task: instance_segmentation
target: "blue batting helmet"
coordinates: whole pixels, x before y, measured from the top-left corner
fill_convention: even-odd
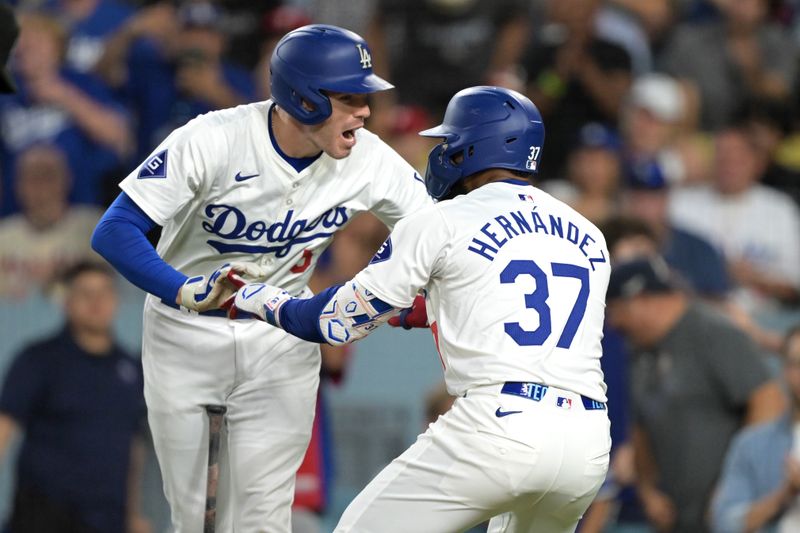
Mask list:
[[[364,39],[355,33],[335,26],[318,24],[304,26],[288,33],[276,45],[270,61],[271,87],[272,100],[303,124],[317,124],[329,117],[332,111],[330,99],[322,91],[329,91],[353,94],[370,93],[390,89],[394,86],[373,73],[371,53]],[[302,100],[311,105],[313,110],[303,106]]]
[[[420,132],[422,136],[444,138],[443,142],[434,147],[429,156],[425,180],[428,193],[437,200],[443,198],[456,183],[477,172],[492,168],[501,168],[529,173],[537,173],[544,141],[545,131],[541,115],[530,99],[515,91],[498,87],[480,86],[461,90],[449,101],[442,125]]]

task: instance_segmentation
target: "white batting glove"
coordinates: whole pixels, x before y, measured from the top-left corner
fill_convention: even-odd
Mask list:
[[[254,263],[235,262],[224,264],[209,276],[207,281],[205,276],[198,276],[188,279],[180,289],[180,304],[188,309],[199,312],[216,309],[248,281],[257,281],[265,279],[269,273],[266,269]]]
[[[248,312],[276,327],[281,327],[279,313],[281,307],[285,302],[294,298],[282,288],[262,283],[251,283],[243,286],[221,306],[228,309],[228,316],[235,319],[239,311]]]

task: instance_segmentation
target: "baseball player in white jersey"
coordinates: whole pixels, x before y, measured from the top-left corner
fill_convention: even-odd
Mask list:
[[[175,131],[120,185],[124,191],[104,216],[93,235],[93,246],[134,283],[149,292],[144,311],[143,363],[149,419],[175,531],[196,533],[202,529],[205,502],[208,424],[203,405],[225,405],[227,436],[222,443],[216,531],[281,533],[289,531],[295,473],[307,447],[313,420],[320,362],[319,347],[255,320],[229,320],[218,305],[233,289],[228,280],[234,274],[279,285],[295,295],[311,295],[306,286],[318,258],[336,233],[357,213],[368,209],[391,228],[402,217],[432,204],[419,175],[378,137],[361,128],[370,112],[366,94],[393,87],[373,73],[370,52],[363,38],[334,26],[312,25],[290,32],[277,45],[271,61],[272,100],[204,114]],[[156,252],[143,237],[156,224],[164,227]]]
[[[262,283],[246,284],[226,303],[232,315],[247,311],[306,340],[340,344],[360,339],[402,309],[410,307],[419,289],[424,290],[428,318],[440,356],[449,392],[458,397],[453,406],[361,492],[344,513],[335,531],[365,533],[460,532],[491,517],[490,532],[572,532],[600,486],[607,471],[610,443],[605,391],[600,364],[603,317],[610,270],[604,237],[592,223],[566,205],[531,185],[527,178],[537,170],[544,141],[544,127],[538,110],[523,94],[494,87],[474,87],[457,93],[450,102],[442,125],[421,134],[444,139],[430,154],[425,181],[431,197],[444,200],[401,221],[365,270],[343,286],[332,286],[311,299],[297,298],[278,287]]]

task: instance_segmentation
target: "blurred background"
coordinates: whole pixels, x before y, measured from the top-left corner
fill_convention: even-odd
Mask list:
[[[31,421],[9,410],[19,374],[6,374],[18,359],[65,326],[85,319],[69,305],[80,286],[61,282],[64,269],[94,259],[88,239],[103,210],[119,193],[117,185],[168,133],[202,112],[269,98],[268,61],[274,45],[287,31],[312,22],[340,25],[363,35],[372,47],[374,69],[398,88],[375,96],[368,125],[423,174],[430,143],[416,133],[441,121],[448,98],[462,88],[480,84],[502,85],[527,94],[542,111],[547,134],[538,185],[602,227],[614,264],[638,254],[665,258],[683,295],[715,310],[744,338],[771,378],[781,382],[787,332],[800,321],[800,0],[252,0],[161,2],[126,0],[22,0],[11,3],[22,31],[9,63],[18,92],[0,96],[0,376],[5,376],[0,407],[0,520],[12,507],[18,448]],[[430,332],[383,329],[347,350],[326,350],[315,437],[298,478],[296,532],[330,531],[350,498],[450,405]],[[710,504],[732,434],[716,450],[692,449],[667,457],[671,462],[699,454],[709,466],[700,485],[698,523],[686,526],[671,483],[662,476],[657,496],[642,486],[641,454],[654,458],[656,470],[686,466],[660,463],[658,442],[643,450],[633,443],[637,428],[656,438],[666,421],[635,409],[635,370],[653,346],[641,346],[631,326],[608,331],[603,355],[614,441],[611,475],[581,531],[711,531]],[[348,278],[366,264],[387,233],[373,217],[364,214],[336,238],[314,279],[315,290]],[[141,491],[141,514],[127,530],[166,532],[169,517],[145,423],[135,432],[144,444],[134,485]],[[103,327],[124,353],[139,356],[143,293],[118,278]],[[691,414],[717,401],[666,388]],[[738,428],[747,424],[746,404],[720,401],[720,409]],[[686,422],[680,431],[707,432],[702,423]],[[127,472],[131,465],[105,463],[104,469]],[[652,375],[666,383],[671,369],[663,368]]]

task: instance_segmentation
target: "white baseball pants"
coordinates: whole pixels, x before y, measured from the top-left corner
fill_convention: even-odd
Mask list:
[[[500,393],[501,384],[474,389],[456,400],[451,410],[436,421],[412,446],[377,475],[346,509],[335,529],[336,533],[437,533],[460,532],[491,518],[490,533],[566,533],[574,531],[579,520],[602,484],[608,467],[610,444],[610,425],[606,410],[585,411],[579,395],[551,387],[541,402]],[[557,396],[570,398],[572,402],[568,409],[556,405]]]
[[[143,361],[148,418],[171,512],[173,529],[177,533],[196,533],[203,530],[208,454],[208,419],[203,405],[220,404],[227,406],[220,450],[220,481],[217,496],[217,533],[287,533],[291,531],[291,504],[293,499],[295,475],[309,442],[319,380],[320,355],[318,346],[295,338],[262,322],[201,316],[168,307],[148,297],[144,319]]]

